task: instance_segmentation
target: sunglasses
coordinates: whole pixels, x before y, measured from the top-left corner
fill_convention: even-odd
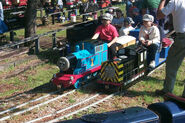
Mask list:
[[[108,21],[110,20],[104,19],[101,20],[104,21]]]

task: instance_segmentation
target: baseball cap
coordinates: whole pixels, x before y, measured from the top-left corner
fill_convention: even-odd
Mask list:
[[[139,13],[139,9],[138,8],[134,8],[133,11],[134,12],[135,12]]]
[[[124,22],[127,22],[129,24],[134,24],[135,23],[131,17],[128,17],[124,19]]]
[[[112,21],[113,17],[111,14],[107,13],[105,13],[104,15],[103,13],[102,19],[108,20]]]
[[[143,16],[143,20],[146,21],[148,21],[153,22],[154,21],[154,17],[152,15],[146,14]]]

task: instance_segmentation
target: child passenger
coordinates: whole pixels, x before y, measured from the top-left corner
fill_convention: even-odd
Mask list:
[[[149,66],[153,68],[155,67],[155,55],[158,49],[159,49],[160,43],[160,33],[158,27],[153,24],[154,18],[152,15],[146,14],[143,17],[143,26],[141,26],[139,34],[139,40],[141,44],[145,46],[148,50],[148,54],[147,56],[149,60]]]
[[[116,16],[112,18],[114,19],[112,20],[111,24],[115,26],[118,31],[122,26],[124,22],[123,14],[121,10],[119,9],[117,9],[116,12]]]
[[[123,27],[119,30],[119,34],[120,36],[127,35],[128,35],[130,31],[135,29],[136,28],[132,27],[132,24],[134,24],[134,22],[131,17],[128,17],[124,19],[124,23]]]
[[[109,59],[114,59],[116,56],[116,48],[117,44],[115,43],[117,40],[117,38],[119,35],[116,29],[113,25],[110,24],[113,18],[113,16],[111,14],[107,13],[103,14],[103,15],[101,19],[102,19],[101,22],[102,20],[102,25],[98,26],[93,37],[91,38],[93,39],[97,39],[98,37],[103,41],[107,42],[108,44],[108,53]]]

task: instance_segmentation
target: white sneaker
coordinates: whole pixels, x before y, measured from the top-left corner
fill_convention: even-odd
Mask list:
[[[155,61],[153,61],[155,60],[151,61],[149,65],[151,68],[155,68]]]

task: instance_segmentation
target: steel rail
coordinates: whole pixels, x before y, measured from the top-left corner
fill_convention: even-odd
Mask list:
[[[24,110],[22,110],[18,112],[11,114],[11,115],[0,118],[0,121],[3,121],[12,117],[13,116],[19,115],[31,110],[35,109],[36,108],[49,103],[63,97],[76,91],[77,90],[73,90],[71,91],[66,93],[62,95],[56,97],[52,99],[42,103],[36,105],[32,107],[28,108]]]
[[[93,96],[80,102],[75,104],[63,109],[59,110],[54,113],[49,114],[44,116],[30,121],[26,121],[26,123],[33,123],[37,121],[39,121],[45,118],[51,117],[55,115],[63,112],[70,109],[75,107],[76,106],[80,105],[94,98],[95,98],[101,94],[97,94]]]
[[[1,115],[5,113],[10,112],[14,110],[22,107],[30,103],[32,103],[43,99],[47,97],[51,96],[51,95],[56,93],[60,91],[54,91],[56,92],[52,92],[44,96],[40,97],[36,99],[31,100],[22,104],[15,106],[6,110],[0,112],[0,116]]]
[[[87,109],[96,105],[109,99],[113,97],[113,96],[118,94],[118,92],[117,92],[115,93],[114,93],[110,95],[109,95],[106,97],[98,101],[91,104],[80,109],[65,115],[57,118],[53,120],[51,120],[45,123],[49,123],[58,122],[62,119],[70,116],[75,114],[79,112]]]

